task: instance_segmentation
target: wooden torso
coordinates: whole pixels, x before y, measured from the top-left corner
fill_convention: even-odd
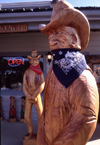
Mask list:
[[[47,85],[46,85],[47,87],[45,88],[44,95],[44,107],[45,113],[44,111],[45,120],[44,118],[45,124],[45,130],[47,142],[49,142],[53,140],[59,133],[62,128],[69,123],[72,113],[72,111],[69,101],[70,91],[70,87],[67,89],[66,90],[63,86],[58,80],[55,75],[53,71],[51,71],[50,78]]]
[[[30,93],[33,93],[37,87],[39,87],[41,83],[41,75],[38,74],[33,71],[29,68],[26,72],[26,79],[28,90]]]
[[[45,138],[48,143],[51,144],[53,140],[65,130],[65,126],[67,130],[67,126],[68,127],[70,123],[70,130],[68,130],[66,132],[66,136],[69,131],[70,133],[74,125],[74,128],[76,131],[78,125],[78,121],[75,123],[73,122],[79,118],[81,121],[81,128],[86,121],[87,123],[90,119],[90,117],[89,118],[87,117],[84,116],[89,116],[90,112],[91,114],[91,116],[94,116],[90,110],[94,110],[96,117],[98,114],[98,93],[97,88],[94,77],[93,76],[89,70],[85,70],[80,77],[73,82],[67,89],[59,82],[54,73],[52,69],[53,68],[51,68],[47,76],[46,81],[46,86],[44,92],[43,104],[44,109],[43,114],[44,122],[44,126]],[[95,97],[95,102],[94,100]],[[76,114],[78,115],[73,115]],[[76,125],[76,129],[75,128]]]

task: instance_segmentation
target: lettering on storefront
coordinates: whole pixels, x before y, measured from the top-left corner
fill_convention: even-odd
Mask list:
[[[5,33],[18,32],[26,32],[27,30],[27,25],[25,24],[16,25],[18,24],[14,25],[0,25],[0,33]]]
[[[14,67],[18,66],[22,64],[24,64],[24,58],[22,57],[15,57],[13,58],[8,60],[8,65],[12,67]]]

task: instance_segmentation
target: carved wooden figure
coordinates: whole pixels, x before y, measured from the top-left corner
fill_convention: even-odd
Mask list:
[[[24,116],[25,108],[25,96],[22,96],[21,99],[22,103],[21,106],[21,110],[20,114],[21,118],[20,117],[20,122],[23,123],[25,122]]]
[[[98,117],[98,121],[100,124],[100,83],[96,85],[98,85],[99,98],[99,112]]]
[[[25,115],[25,120],[27,124],[28,130],[28,134],[24,137],[23,142],[24,145],[33,144],[36,137],[36,135],[34,133],[33,124],[32,126],[31,113],[33,103],[35,107],[37,113],[38,119],[39,120],[43,110],[41,97],[40,93],[43,91],[44,87],[44,76],[39,64],[39,63],[41,56],[42,55],[37,56],[37,51],[35,50],[33,50],[31,54],[31,56],[27,56],[28,58],[30,63],[30,67],[25,71],[23,79],[23,91],[26,97],[25,113],[24,117]]]
[[[10,104],[9,117],[9,122],[16,122],[16,116],[15,103],[15,97],[11,96],[10,97]]]
[[[92,74],[92,70],[87,66],[84,55],[79,52],[85,49],[88,44],[89,38],[89,32],[90,30],[88,21],[86,17],[81,12],[77,10],[70,4],[64,1],[60,1],[53,4],[53,10],[50,23],[46,25],[42,24],[39,27],[42,33],[48,36],[50,46],[53,56],[53,65],[49,71],[46,78],[45,82],[45,86],[43,100],[43,112],[41,117],[39,121],[37,139],[37,144],[40,145],[86,145],[86,144],[93,134],[95,130],[97,122],[98,116],[99,102],[98,91],[94,76]]]
[[[3,119],[3,115],[2,106],[2,97],[0,95],[0,121],[4,120]]]

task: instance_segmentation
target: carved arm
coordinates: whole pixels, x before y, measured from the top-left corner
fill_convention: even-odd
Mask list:
[[[27,72],[25,72],[23,78],[23,91],[25,95],[26,96],[30,96],[31,98],[31,95],[29,91],[28,90],[27,81],[26,83],[26,78]]]
[[[44,77],[42,73],[41,78],[41,84],[37,87],[39,88],[36,88],[32,95],[32,97],[28,99],[36,100],[37,96],[43,91],[45,83],[44,81]]]

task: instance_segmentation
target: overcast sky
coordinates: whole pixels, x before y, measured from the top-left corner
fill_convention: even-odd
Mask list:
[[[87,6],[95,6],[100,7],[100,0],[66,0],[73,5],[75,7],[79,6],[78,7],[84,6],[82,7]],[[0,0],[0,3],[10,3],[23,2],[29,2],[36,1],[34,2],[39,1],[50,1],[48,0]]]

